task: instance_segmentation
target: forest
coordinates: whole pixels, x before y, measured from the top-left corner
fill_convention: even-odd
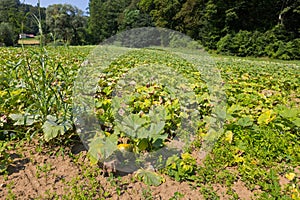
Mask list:
[[[226,0],[166,0],[162,1],[156,0],[90,0],[86,12],[79,9],[74,6],[65,4],[57,4],[51,5],[46,8],[24,4],[17,0],[1,0],[0,5],[0,44],[7,46],[17,45],[18,34],[23,33],[39,34],[39,30],[37,20],[40,19],[46,43],[77,45],[97,44],[115,34],[133,28],[151,26],[167,28],[181,32],[198,41],[208,50],[227,55],[266,57],[290,60],[291,59],[300,59],[300,0]]]

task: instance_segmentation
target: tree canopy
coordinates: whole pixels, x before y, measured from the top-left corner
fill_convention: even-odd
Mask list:
[[[83,11],[82,11],[76,7],[72,6],[68,4],[55,4],[50,6],[46,10],[46,22],[48,29],[51,36],[54,41],[60,40],[65,43],[74,44],[84,44],[85,38],[85,29],[84,29],[87,24],[87,18],[83,15]]]
[[[299,59],[295,52],[299,51],[300,47],[300,0],[90,0],[88,16],[84,15],[81,10],[71,5],[65,4],[56,4],[52,5],[47,8],[41,8],[41,18],[44,31],[49,41],[57,40],[74,45],[81,44],[97,44],[109,37],[119,32],[133,28],[149,26],[154,26],[172,29],[179,31],[189,36],[198,41],[208,49],[214,50],[220,53],[230,54],[244,56],[267,56],[288,59]],[[22,32],[38,34],[38,27],[34,20],[34,16],[39,14],[38,7],[29,5],[23,4],[18,0],[0,0],[0,23],[2,23],[2,29],[9,33],[13,34],[14,42],[17,34]],[[7,30],[12,29],[12,32]]]
[[[90,8],[89,27],[95,42],[99,42],[119,31],[125,30],[129,28],[147,26],[155,26],[167,28],[179,31],[188,35],[194,39],[199,41],[208,49],[216,50],[220,53],[230,54],[244,56],[267,56],[288,59],[299,59],[296,54],[290,52],[295,52],[300,49],[299,43],[300,31],[300,0],[197,0],[96,0],[90,0]]]

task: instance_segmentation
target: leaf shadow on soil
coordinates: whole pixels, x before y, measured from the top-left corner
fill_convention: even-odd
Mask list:
[[[7,171],[8,175],[11,175],[25,169],[25,165],[30,162],[30,159],[28,158],[22,158],[19,154],[13,153],[10,156],[10,158],[14,161],[8,166]]]

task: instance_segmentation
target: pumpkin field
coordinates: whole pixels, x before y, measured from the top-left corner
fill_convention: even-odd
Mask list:
[[[227,56],[211,55],[214,67],[220,74],[217,88],[207,82],[201,71],[196,70],[194,64],[164,50],[152,48],[130,51],[111,62],[109,66],[92,79],[79,74],[86,64],[86,59],[96,46],[48,46],[44,47],[0,47],[0,199],[171,199],[300,199],[300,61],[284,61],[265,58],[243,58]],[[76,123],[78,98],[85,91],[79,91],[78,86],[92,80],[97,84],[97,90],[90,97],[93,101],[93,111],[101,127],[101,131],[95,140],[91,139],[88,151]],[[165,147],[182,134],[185,138],[194,137],[183,152],[172,152],[168,157],[158,156],[146,163],[142,157]],[[222,120],[222,126],[219,131],[220,135],[212,138],[212,145],[204,158],[199,158],[199,152],[214,120]],[[165,84],[151,79],[147,80],[133,68],[143,66],[143,72],[151,74],[161,71],[161,78],[170,84],[176,85],[177,89],[173,90]],[[220,92],[220,87],[224,93],[223,110],[215,109],[219,102],[211,100],[211,91]],[[108,162],[100,162],[111,155],[123,158],[115,165]],[[190,136],[189,129],[181,130],[186,120],[195,132]],[[139,79],[141,84],[126,79],[126,74]],[[190,111],[197,114],[194,121],[186,115]],[[156,67],[164,65],[170,71],[166,72]],[[182,74],[182,78],[174,77],[174,73]],[[81,75],[81,82],[77,82]],[[126,90],[132,93],[121,92]]]

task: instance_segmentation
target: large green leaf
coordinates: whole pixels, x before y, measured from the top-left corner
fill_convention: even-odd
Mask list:
[[[23,125],[30,126],[39,121],[40,115],[23,114],[10,114],[9,117],[13,120],[15,121],[14,125]]]
[[[117,135],[113,134],[105,138],[96,137],[91,143],[89,149],[89,154],[95,159],[99,159],[104,160],[108,158],[118,149],[117,145],[118,139]]]
[[[295,119],[297,120],[293,120],[293,122],[296,126],[300,127],[300,118]]]
[[[158,186],[164,182],[166,180],[163,177],[154,172],[147,170],[143,169],[139,169],[136,173],[136,177],[138,177],[138,179],[143,181],[146,184],[152,186]]]
[[[121,123],[117,124],[117,128],[118,130],[123,132],[130,137],[135,138],[137,137],[139,130],[140,129],[147,123],[147,119],[143,118],[142,118],[137,114],[131,114],[129,115],[124,117],[124,118]]]
[[[290,119],[294,119],[298,117],[296,116],[298,116],[300,112],[299,109],[295,108],[285,108],[279,111],[280,116],[282,116],[283,118]]]
[[[243,127],[246,127],[254,125],[253,124],[253,120],[249,117],[242,117],[244,118],[240,118],[237,123],[239,125]]]
[[[167,115],[166,110],[163,106],[158,106],[153,109],[152,107],[149,112],[149,117],[152,123],[158,123],[162,121],[165,121]]]
[[[155,140],[159,138],[164,139],[166,139],[167,134],[162,135],[161,133],[164,127],[165,123],[166,122],[159,122],[156,124],[153,123],[149,126],[151,127],[142,127],[137,134],[136,137],[137,138],[141,139],[146,138],[151,139],[151,138]]]
[[[232,114],[243,109],[243,107],[238,104],[233,104],[232,106],[227,109],[227,113],[230,114]]]
[[[47,118],[42,127],[44,134],[44,138],[47,142],[55,138],[59,135],[63,135],[69,130],[72,128],[72,124],[68,121],[64,121],[60,122],[54,116],[48,115]]]
[[[258,117],[258,124],[261,125],[265,125],[269,124],[269,122],[273,120],[275,117],[276,116],[271,117],[271,116],[273,112],[272,110],[268,110],[264,112]]]
[[[126,126],[130,128],[135,131],[136,131],[144,125],[147,121],[145,118],[141,118],[138,114],[133,114],[129,115],[130,116],[124,118],[123,123]]]
[[[140,140],[139,141],[137,144],[138,149],[139,151],[143,151],[147,149],[149,146],[149,144],[148,139],[145,138]]]

